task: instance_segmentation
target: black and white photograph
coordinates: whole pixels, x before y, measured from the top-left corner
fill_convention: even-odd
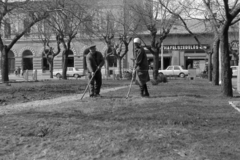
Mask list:
[[[240,0],[0,0],[0,160],[240,160],[240,70],[239,55],[240,23]]]

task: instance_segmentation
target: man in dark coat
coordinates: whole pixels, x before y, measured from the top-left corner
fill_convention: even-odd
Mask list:
[[[89,52],[86,57],[86,61],[88,73],[88,77],[90,81],[93,76],[92,82],[91,80],[90,85],[90,97],[95,97],[100,96],[100,91],[102,83],[102,79],[101,68],[104,64],[104,59],[101,53],[101,52],[96,51],[96,45],[93,45],[89,47]]]
[[[148,63],[146,54],[143,48],[142,46],[141,48],[141,40],[139,38],[135,38],[134,41],[135,51],[134,49],[135,62],[135,66],[134,66],[136,73],[136,80],[139,85],[142,97],[149,97],[149,93],[148,90],[147,85],[146,83],[151,80],[150,79],[148,71],[149,69],[149,65]]]

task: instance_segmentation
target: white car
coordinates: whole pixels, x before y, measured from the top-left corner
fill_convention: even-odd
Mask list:
[[[79,78],[83,76],[85,76],[85,72],[84,69],[80,69],[73,67],[67,67],[67,73],[66,73],[68,77],[72,77]],[[53,71],[53,75],[57,77],[57,78],[61,78],[62,76],[62,69],[58,69],[60,70],[55,70]]]
[[[233,77],[237,77],[238,73],[238,66],[231,66],[232,71],[232,75]]]
[[[172,65],[174,66],[169,66],[164,70],[160,70],[158,71],[160,75],[171,76],[178,76],[182,78],[183,78],[188,75],[188,70],[183,69],[182,67],[177,65]]]

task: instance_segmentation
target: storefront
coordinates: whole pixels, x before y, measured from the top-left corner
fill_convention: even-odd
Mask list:
[[[202,46],[196,45],[164,45],[163,50],[164,50],[163,55],[163,67],[164,69],[168,67],[170,65],[179,65],[184,66],[182,67],[186,69],[189,68],[196,68],[197,70],[197,72],[201,72],[205,70],[207,56],[206,51],[209,47],[208,45],[200,45]],[[153,63],[153,56],[148,49],[145,48],[145,50],[147,54],[148,59],[150,68],[152,69]],[[159,69],[161,65],[161,53],[159,53]]]

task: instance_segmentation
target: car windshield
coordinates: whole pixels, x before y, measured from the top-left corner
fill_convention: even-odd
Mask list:
[[[172,67],[168,67],[167,70],[172,70],[174,68]]]

